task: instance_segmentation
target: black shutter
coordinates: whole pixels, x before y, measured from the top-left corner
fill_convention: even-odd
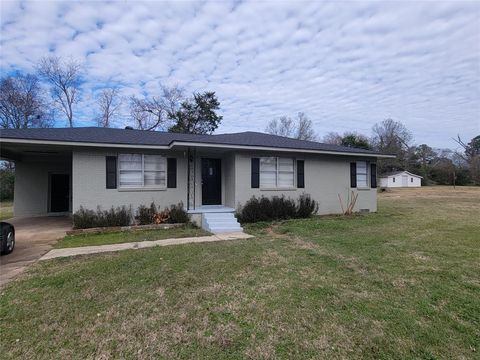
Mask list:
[[[109,189],[113,189],[117,188],[117,158],[114,156],[107,156],[106,159],[106,188]]]
[[[303,188],[305,187],[304,176],[304,160],[297,160],[297,188]]]
[[[259,188],[260,168],[260,162],[259,164],[260,159],[258,158],[252,158],[251,161],[251,188]]]
[[[375,163],[372,163],[371,166],[371,188],[377,188],[377,167]]]
[[[170,188],[176,188],[177,176],[177,159],[175,158],[168,158],[167,161],[167,187]]]
[[[351,188],[355,188],[357,187],[356,174],[356,162],[352,162],[351,164],[350,162],[350,174]]]

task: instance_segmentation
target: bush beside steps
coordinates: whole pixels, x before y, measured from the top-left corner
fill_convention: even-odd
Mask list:
[[[296,218],[307,218],[318,212],[318,202],[314,200],[307,194],[302,194],[296,201],[289,198],[275,196],[271,198],[262,197],[258,199],[254,196],[249,200],[237,212],[237,217],[241,223],[252,223],[262,221],[282,220]]]
[[[78,211],[73,214],[73,229],[80,229],[116,227],[118,228],[129,227],[139,225],[180,224],[189,223],[189,217],[182,204],[172,205],[159,212],[156,205],[152,202],[149,208],[143,205],[139,206],[134,216],[131,205],[128,207],[124,206],[115,208],[113,207],[109,210],[102,210],[99,205],[96,211],[87,209],[81,207]]]

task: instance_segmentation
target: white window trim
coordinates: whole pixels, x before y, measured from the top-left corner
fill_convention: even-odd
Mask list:
[[[124,153],[120,153],[116,155],[118,160],[117,173],[117,181],[118,185],[117,190],[120,191],[138,191],[167,190],[167,180],[168,172],[167,165],[168,167],[167,158],[163,155],[156,154],[152,154]],[[120,155],[141,155],[142,161],[142,166],[141,170],[142,174],[142,186],[122,186],[120,180],[120,173],[121,169],[120,164]],[[153,155],[161,157],[165,163],[165,177],[164,181],[165,185],[155,185],[145,186],[145,155]]]
[[[291,157],[285,156],[262,156],[259,160],[260,164],[259,165],[259,186],[260,190],[265,191],[289,191],[297,189],[296,178],[296,159]],[[276,158],[276,173],[275,178],[276,186],[262,186],[261,181],[261,158]],[[293,160],[293,186],[278,186],[279,171],[279,158],[287,158]]]

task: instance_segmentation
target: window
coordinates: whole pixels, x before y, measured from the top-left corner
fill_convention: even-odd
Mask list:
[[[260,158],[260,188],[290,188],[294,187],[294,159],[290,158],[270,157]]]
[[[393,182],[394,184],[395,182],[395,177],[392,178]]]
[[[119,154],[119,186],[123,188],[152,187],[165,187],[166,183],[166,160],[164,157],[157,155],[131,154]]]
[[[411,183],[413,183],[413,176],[411,179]]]
[[[357,187],[359,188],[363,188],[368,187],[368,173],[367,162],[365,161],[357,161],[356,166]]]

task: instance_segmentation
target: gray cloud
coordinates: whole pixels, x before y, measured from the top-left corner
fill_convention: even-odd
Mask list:
[[[126,95],[144,93],[152,95],[159,89],[159,83],[183,85],[188,91],[215,90],[221,100],[224,122],[219,131],[263,130],[271,118],[303,111],[313,120],[318,132],[356,130],[369,134],[373,124],[388,117],[404,122],[414,133],[417,143],[426,142],[434,146],[454,146],[450,138],[458,133],[467,138],[480,133],[480,5],[472,2],[419,2],[415,3],[367,2],[330,3],[310,2],[174,2],[16,2],[2,1],[0,61],[2,72],[17,70],[31,71],[35,62],[48,53],[78,58],[85,63],[86,75],[83,100],[80,106],[79,125],[93,124],[94,90],[108,84],[121,84]]]

